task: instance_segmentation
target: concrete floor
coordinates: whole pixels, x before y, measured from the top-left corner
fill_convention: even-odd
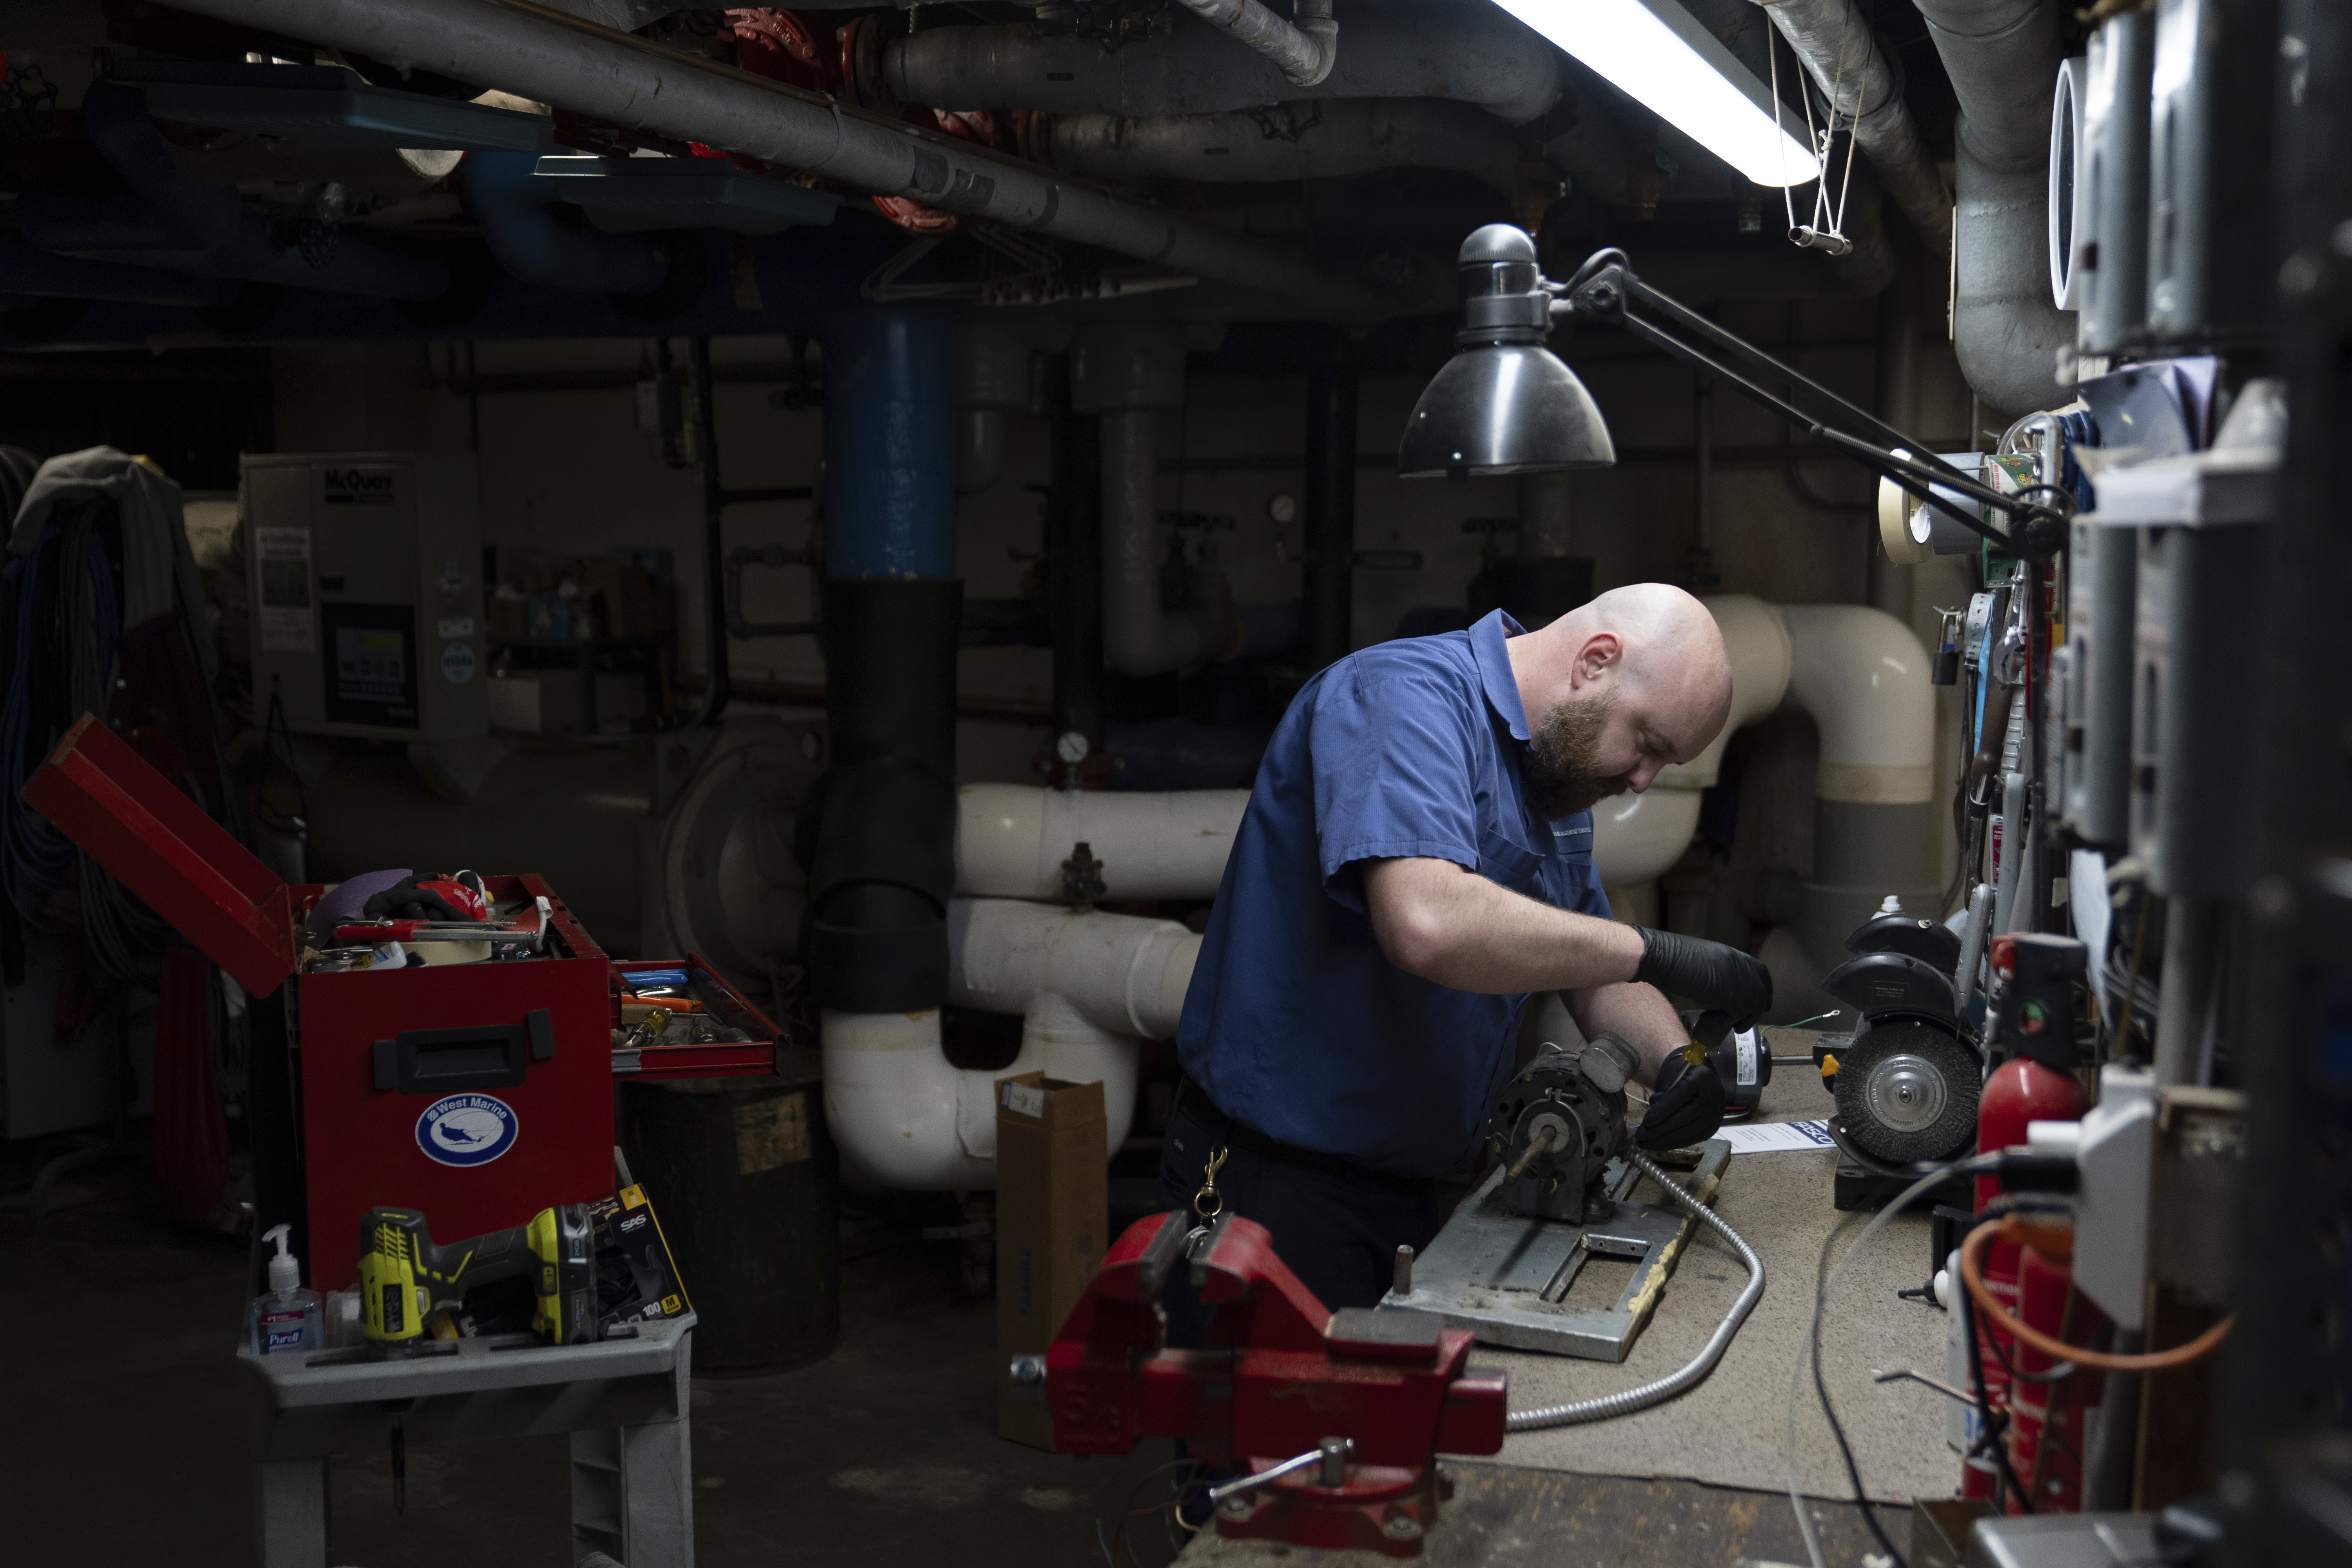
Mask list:
[[[1156,1439],[1128,1458],[1080,1460],[1029,1450],[996,1438],[992,1423],[993,1305],[961,1294],[956,1244],[921,1241],[911,1218],[866,1220],[845,1242],[844,1339],[834,1355],[775,1376],[697,1380],[693,1432],[698,1560],[709,1568],[751,1564],[1102,1564],[1121,1516],[1131,1518],[1116,1568],[1161,1568],[1180,1543],[1150,1508],[1166,1500],[1171,1445]],[[170,1561],[183,1568],[252,1563],[244,1389],[231,1354],[245,1300],[246,1244],[176,1226],[163,1213],[143,1160],[119,1159],[67,1178],[60,1207],[36,1223],[25,1202],[39,1148],[0,1145],[0,1284],[19,1324],[0,1449],[0,1519],[6,1520],[7,1561],[102,1568]],[[567,1449],[560,1438],[410,1451],[406,1512],[394,1512],[387,1457],[338,1464],[333,1476],[334,1563],[367,1568],[428,1563],[567,1566]],[[1630,1483],[1509,1470],[1535,1486],[1569,1482],[1616,1549],[1571,1556],[1616,1565],[1787,1560],[1786,1503],[1769,1495],[1680,1482]],[[1849,1504],[1820,1504],[1823,1527],[1857,1559],[1865,1544]],[[1456,1544],[1486,1561],[1484,1528]],[[1666,1555],[1631,1553],[1643,1541]]]

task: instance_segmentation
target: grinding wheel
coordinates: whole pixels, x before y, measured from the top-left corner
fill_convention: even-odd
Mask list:
[[[1840,1057],[1834,1093],[1845,1135],[1865,1153],[1893,1164],[1946,1161],[1966,1151],[1976,1134],[1980,1085],[1979,1059],[1960,1040],[1947,1031],[1918,1022],[1888,1022],[1867,1028]]]

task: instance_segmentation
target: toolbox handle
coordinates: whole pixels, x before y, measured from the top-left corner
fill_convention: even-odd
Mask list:
[[[373,1088],[415,1095],[439,1095],[464,1090],[511,1087],[523,1083],[530,1062],[552,1059],[554,1045],[551,1014],[544,1008],[529,1011],[519,1024],[409,1031],[373,1042]]]

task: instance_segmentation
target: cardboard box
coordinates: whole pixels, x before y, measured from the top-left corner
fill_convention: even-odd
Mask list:
[[[1108,1243],[1107,1119],[1100,1083],[1068,1083],[1032,1073],[997,1080],[997,1212],[998,1367],[1015,1354],[1043,1354],[1097,1268]],[[997,1426],[1003,1437],[1049,1450],[1053,1447],[1051,1415],[1042,1401],[1018,1399],[1000,1375]]]

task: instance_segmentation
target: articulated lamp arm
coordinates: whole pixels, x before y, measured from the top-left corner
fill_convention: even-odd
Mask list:
[[[2055,554],[2064,544],[2071,498],[2061,486],[2042,483],[2015,494],[2000,492],[1923,451],[1921,444],[1638,278],[1622,250],[1609,248],[1594,253],[1565,284],[1542,279],[1552,321],[1588,321],[1613,325],[1727,382],[1755,402],[1872,468],[1921,501],[1934,504],[1958,493],[2005,515],[2010,526],[2002,531],[1946,504],[1938,509],[2011,553],[2039,562]]]

